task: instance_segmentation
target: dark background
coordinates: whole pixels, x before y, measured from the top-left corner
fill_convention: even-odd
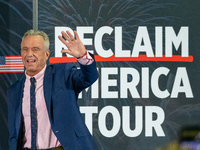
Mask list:
[[[199,66],[200,46],[200,34],[199,30],[200,24],[200,14],[199,10],[200,0],[170,0],[166,1],[162,0],[112,0],[108,1],[98,0],[60,0],[50,1],[44,0],[39,2],[39,18],[38,25],[39,29],[47,32],[50,38],[51,44],[50,48],[51,52],[51,56],[54,56],[54,26],[68,26],[75,30],[77,26],[94,26],[94,32],[103,26],[109,26],[113,27],[118,26],[123,26],[123,49],[132,49],[138,26],[147,26],[153,46],[154,44],[154,34],[155,26],[172,26],[177,33],[181,26],[189,26],[189,54],[194,57],[194,61],[189,63],[165,62],[98,62],[97,65],[99,68],[104,67],[131,67],[136,68],[140,73],[141,67],[149,67],[150,73],[160,66],[166,67],[170,69],[170,75],[164,79],[160,86],[164,88],[166,84],[170,85],[173,81],[177,67],[186,67],[187,71],[194,95],[194,99],[187,99],[184,95],[180,95],[177,99],[166,98],[161,100],[153,95],[148,99],[134,99],[130,97],[126,99],[88,99],[87,95],[78,103],[83,106],[88,105],[98,106],[100,110],[107,105],[111,105],[117,108],[121,114],[121,107],[128,105],[133,109],[131,113],[132,119],[134,119],[134,107],[139,105],[142,106],[160,106],[165,112],[165,120],[162,126],[166,136],[164,137],[157,137],[154,133],[154,137],[145,138],[144,133],[135,138],[130,138],[125,136],[121,129],[119,134],[112,138],[107,138],[101,135],[98,128],[98,115],[94,116],[94,136],[100,150],[150,150],[178,139],[178,132],[183,126],[190,125],[200,125],[200,107],[199,98],[200,80],[199,76],[200,70]],[[32,28],[32,0],[0,0],[0,56],[5,56],[20,55],[20,45],[22,36],[27,30]],[[0,80],[0,150],[8,150],[7,110],[6,99],[6,92],[7,88],[23,75],[19,73],[0,73]],[[103,42],[104,47],[113,46],[112,49],[114,49],[114,35],[108,37],[104,37]],[[112,125],[112,118],[108,121],[108,125]],[[112,78],[118,79],[119,75]],[[133,120],[131,126],[135,125]],[[119,86],[118,88],[113,90],[119,90]],[[108,40],[112,42],[107,43]]]

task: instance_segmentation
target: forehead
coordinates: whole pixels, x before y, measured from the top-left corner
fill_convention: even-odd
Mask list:
[[[26,36],[21,43],[21,47],[39,47],[44,46],[44,38],[42,36],[38,35],[32,35],[30,36]]]

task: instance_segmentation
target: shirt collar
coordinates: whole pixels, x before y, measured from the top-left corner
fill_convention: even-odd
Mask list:
[[[33,76],[34,77],[36,81],[44,76],[45,68],[46,70],[46,64],[45,66],[40,72]],[[25,71],[26,78],[30,80],[31,76],[27,75],[27,73]]]

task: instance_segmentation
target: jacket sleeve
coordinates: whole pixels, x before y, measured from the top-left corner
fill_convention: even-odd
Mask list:
[[[66,70],[65,75],[66,79],[68,82],[72,82],[73,86],[76,92],[77,90],[78,94],[80,92],[84,89],[90,86],[97,80],[98,76],[98,72],[96,66],[96,64],[95,59],[92,64],[88,65],[83,65],[79,63],[80,67],[80,69],[72,68],[71,67],[70,74],[68,74]],[[91,53],[91,55],[93,58],[94,59],[93,55]]]

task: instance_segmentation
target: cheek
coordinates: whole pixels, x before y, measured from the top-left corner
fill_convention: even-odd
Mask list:
[[[23,63],[24,61],[25,63],[25,55],[21,55]]]
[[[41,64],[46,64],[46,58],[43,54],[43,57],[38,57],[38,62]]]
[[[24,53],[21,52],[21,56],[23,60],[24,58]]]
[[[23,60],[26,58],[27,55],[27,52],[21,52],[22,61]]]

